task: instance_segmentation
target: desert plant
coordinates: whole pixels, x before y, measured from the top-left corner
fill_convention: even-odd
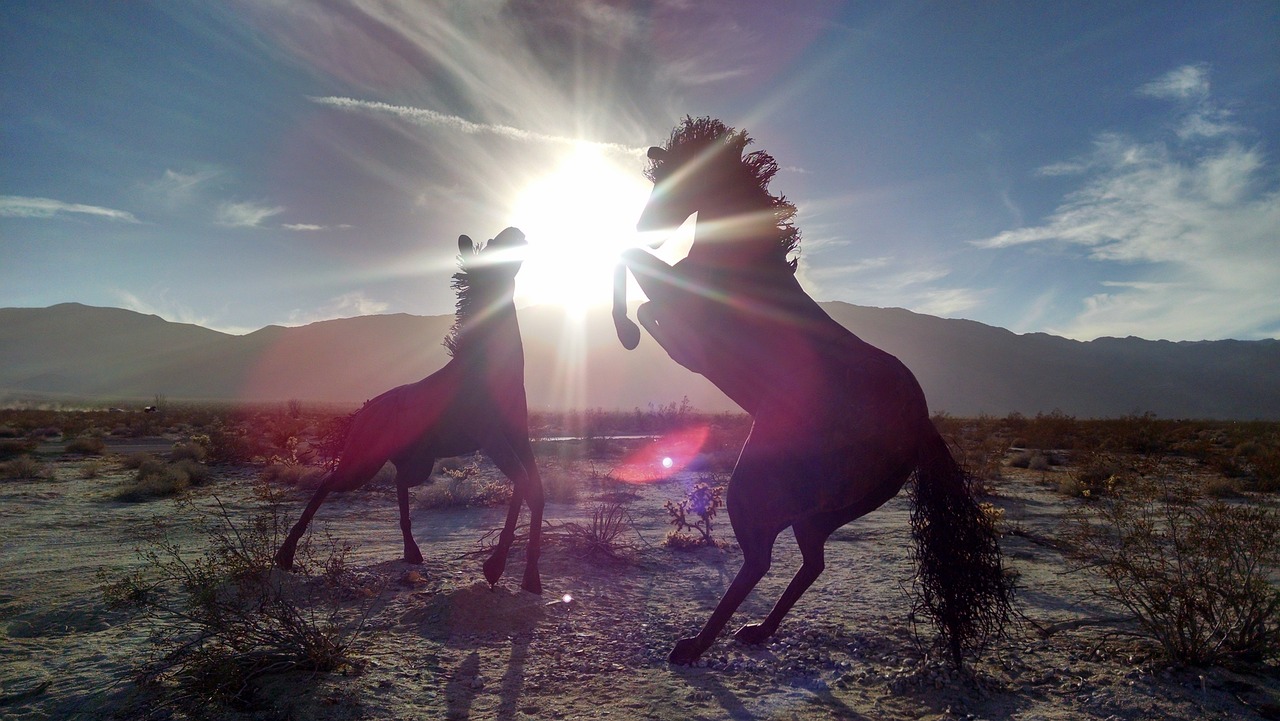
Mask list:
[[[6,438],[0,439],[0,459],[19,457],[34,452],[38,444],[35,440]]]
[[[568,547],[583,557],[590,559],[608,558],[615,560],[623,560],[626,552],[635,550],[635,545],[624,537],[630,533],[635,533],[634,521],[622,502],[600,503],[593,512],[592,519],[587,525],[574,522],[567,522],[549,532],[548,536]]]
[[[30,456],[23,455],[0,463],[0,479],[32,479],[44,477],[47,472],[45,466]]]
[[[296,486],[302,488],[311,488],[317,486],[325,473],[322,469],[300,465],[272,464],[263,469],[261,476],[262,480],[271,483],[288,486]]]
[[[1094,512],[1079,508],[1064,535],[1073,569],[1088,569],[1103,582],[1095,591],[1129,609],[1143,634],[1156,641],[1171,661],[1195,665],[1265,661],[1280,657],[1280,591],[1268,580],[1280,571],[1280,518],[1271,510],[1216,501],[1196,501],[1194,488],[1169,480],[1135,482],[1125,492],[1094,504]]]
[[[99,587],[110,607],[129,611],[150,633],[154,652],[143,662],[137,677],[164,706],[208,712],[207,703],[252,708],[254,683],[265,675],[292,670],[329,671],[346,664],[349,650],[365,620],[360,610],[344,610],[341,602],[355,582],[346,570],[345,559],[350,547],[330,543],[325,552],[318,552],[309,534],[301,543],[293,574],[279,571],[273,567],[273,555],[288,526],[279,493],[265,486],[258,489],[261,509],[247,520],[235,521],[219,501],[216,512],[201,515],[198,522],[208,546],[201,556],[179,547],[160,526],[137,552],[142,567],[126,573],[99,570]]]
[[[198,462],[202,462],[207,458],[208,454],[207,445],[191,441],[176,443],[171,450],[169,456],[170,460],[175,461],[179,461],[188,460]]]
[[[178,495],[192,485],[198,485],[209,480],[208,468],[188,460],[173,465],[152,457],[142,459],[136,471],[134,480],[118,488],[112,496],[118,501],[137,502]]]
[[[724,486],[712,486],[705,482],[699,482],[694,485],[687,497],[676,502],[668,500],[663,506],[670,517],[668,522],[676,528],[669,533],[665,542],[667,546],[680,550],[700,546],[716,546],[720,545],[712,536],[714,519],[719,508],[723,506]],[[699,535],[685,534],[686,529],[690,531],[696,531]]]
[[[99,436],[81,436],[74,439],[67,444],[65,450],[69,453],[84,455],[100,455],[104,452],[106,447],[104,442]]]

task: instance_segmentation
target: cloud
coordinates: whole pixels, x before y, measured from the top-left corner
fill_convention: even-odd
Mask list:
[[[118,210],[97,206],[65,202],[53,199],[17,196],[0,196],[0,217],[45,218],[61,217],[68,214],[96,216],[112,220],[133,223],[140,222],[134,215],[126,211]]]
[[[981,304],[989,292],[975,289],[937,287],[937,283],[949,275],[950,271],[941,267],[919,266],[894,267],[894,259],[887,257],[870,258],[847,264],[814,266],[802,256],[799,275],[803,284],[815,286],[816,295],[852,303],[884,307],[902,307],[921,313],[949,317],[962,313]],[[851,283],[850,277],[866,275]]]
[[[303,223],[286,223],[279,226],[285,229],[298,232],[310,232],[334,229],[348,229],[354,226],[348,224],[326,225]]]
[[[1113,133],[1100,136],[1090,157],[1071,162],[1083,180],[1040,225],[1009,230],[973,244],[990,249],[1044,243],[1082,247],[1087,258],[1101,264],[1112,279],[1099,285],[1106,289],[1087,298],[1077,318],[1055,331],[1078,339],[1123,334],[1172,339],[1253,338],[1280,333],[1280,307],[1273,302],[1275,279],[1280,276],[1280,191],[1265,184],[1276,176],[1261,148],[1241,144],[1226,125],[1215,125],[1215,132],[1184,133],[1190,122],[1204,122],[1208,102],[1206,68],[1188,65],[1145,86],[1140,91],[1154,97],[1200,100],[1179,119],[1178,143],[1144,142]]]
[[[416,125],[439,127],[465,134],[489,134],[514,140],[553,144],[586,145],[640,157],[647,151],[647,147],[634,147],[615,143],[588,141],[576,138],[534,132],[506,125],[489,123],[477,123],[458,116],[441,113],[430,109],[396,105],[381,102],[329,96],[308,98],[313,102],[350,111],[363,111],[393,115]]]
[[[217,224],[229,227],[260,227],[264,220],[284,212],[286,208],[279,206],[269,206],[252,202],[224,202],[217,209],[215,219]]]
[[[354,291],[333,298],[319,307],[307,311],[295,310],[290,313],[287,325],[302,325],[327,320],[385,313],[390,307],[388,303],[369,298],[363,291]]]
[[[1210,92],[1209,75],[1209,68],[1207,64],[1194,64],[1180,67],[1138,88],[1139,94],[1157,98],[1176,99],[1182,100],[1207,98]]]

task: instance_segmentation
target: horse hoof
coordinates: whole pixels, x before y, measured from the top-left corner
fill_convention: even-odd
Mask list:
[[[526,579],[521,586],[523,590],[536,595],[542,595],[542,588],[539,580],[535,579],[531,581]]]
[[[293,560],[291,556],[284,556],[278,553],[273,559],[276,566],[280,569],[286,571],[292,570]]]
[[[734,635],[735,640],[744,644],[755,645],[763,642],[773,634],[765,630],[762,624],[748,624],[741,627]]]
[[[704,649],[700,647],[697,638],[686,638],[678,641],[671,653],[669,657],[669,663],[675,665],[692,665],[699,657]]]
[[[616,331],[620,342],[626,350],[634,350],[638,345],[641,338],[640,328],[628,318],[619,318],[615,320]]]
[[[486,580],[491,586],[495,586],[501,578],[505,567],[505,559],[501,559],[489,558],[483,565],[483,573]]]
[[[416,565],[421,565],[424,563],[424,559],[420,551],[411,553],[407,551],[404,556],[404,561],[409,564]]]

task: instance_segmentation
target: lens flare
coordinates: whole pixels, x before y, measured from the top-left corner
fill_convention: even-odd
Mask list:
[[[613,472],[617,479],[630,483],[650,483],[665,479],[685,469],[697,459],[709,435],[709,427],[705,425],[696,425],[664,434],[627,456],[619,467]]]

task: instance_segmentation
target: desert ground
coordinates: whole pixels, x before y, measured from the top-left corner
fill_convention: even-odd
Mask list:
[[[772,570],[735,616],[725,634],[695,667],[673,667],[665,660],[674,640],[697,631],[738,568],[740,557],[722,510],[712,533],[724,546],[675,551],[663,543],[671,528],[664,503],[685,497],[694,482],[725,480],[705,470],[653,471],[637,483],[618,482],[617,465],[648,440],[626,440],[624,449],[598,455],[564,452],[573,441],[536,444],[546,483],[561,489],[547,505],[548,537],[542,560],[543,595],[518,590],[523,557],[514,552],[503,580],[493,589],[481,577],[481,540],[502,523],[504,507],[428,507],[422,500],[434,486],[414,488],[413,528],[427,561],[420,567],[402,562],[393,488],[383,484],[331,497],[317,517],[316,531],[352,548],[344,566],[350,581],[340,604],[359,629],[350,638],[349,661],[330,673],[293,671],[257,679],[243,704],[174,703],[133,684],[139,670],[154,654],[149,630],[132,612],[108,607],[100,588],[103,579],[144,565],[137,555],[155,518],[166,522],[173,541],[195,555],[206,541],[194,520],[220,512],[236,523],[260,510],[261,465],[210,464],[210,479],[175,496],[137,502],[118,501],[113,492],[134,477],[122,460],[140,451],[162,454],[182,439],[171,436],[110,439],[100,455],[67,453],[65,439],[49,438],[38,449],[42,477],[3,480],[0,489],[0,715],[14,719],[203,718],[230,719],[1124,719],[1280,718],[1280,680],[1271,666],[1190,668],[1164,662],[1152,642],[1136,636],[1121,607],[1093,592],[1099,585],[1085,571],[1071,571],[1056,541],[1069,510],[1087,503],[1058,489],[1074,471],[1071,453],[1049,469],[1011,468],[1012,449],[999,449],[985,500],[1002,510],[1003,552],[1019,586],[1017,623],[1008,637],[956,672],[930,651],[928,629],[911,628],[909,504],[905,491],[879,510],[835,532],[827,546],[826,571],[795,607],[772,642],[751,647],[732,642],[732,630],[765,615],[800,562],[793,539],[785,534],[776,545]],[[553,530],[571,522],[586,526],[603,502],[620,502],[630,522],[616,543],[617,558],[590,555]],[[289,523],[302,510],[310,491],[292,486],[284,497]],[[1174,459],[1165,472],[1211,476],[1217,471],[1191,460]],[[484,460],[473,460],[475,482],[501,483],[501,476]],[[1274,495],[1250,493],[1231,501],[1274,507]]]

